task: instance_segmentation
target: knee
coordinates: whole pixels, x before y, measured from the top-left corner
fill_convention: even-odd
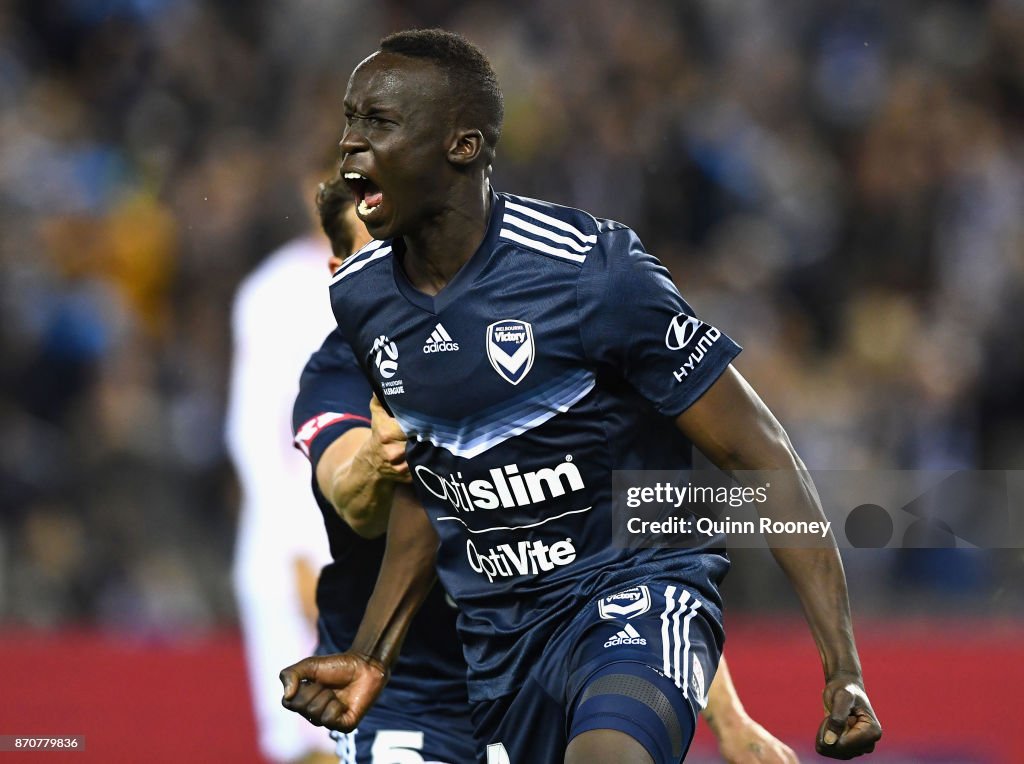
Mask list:
[[[594,729],[582,733],[573,738],[568,745],[564,760],[565,764],[654,764],[653,760],[643,745],[626,733],[613,729]]]
[[[605,666],[589,677],[581,690],[570,718],[569,739],[566,761],[594,764],[598,762],[641,762],[655,764],[671,764],[681,760],[692,740],[695,725],[694,713],[688,702],[671,680],[643,664],[622,662]]]

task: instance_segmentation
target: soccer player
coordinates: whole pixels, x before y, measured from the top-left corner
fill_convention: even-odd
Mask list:
[[[373,540],[384,532],[397,484],[411,480],[405,457],[406,435],[374,398],[367,407],[372,391],[347,343],[336,329],[307,363],[302,375],[294,415],[297,446],[310,458],[314,469],[313,489],[338,561],[324,569],[318,594],[322,653],[336,652],[351,642],[380,565],[384,545]],[[431,760],[468,761],[474,759],[465,688],[465,665],[458,642],[453,609],[443,602],[437,587],[417,615],[394,676],[370,712],[359,722],[358,734],[335,734],[342,757],[355,752],[356,763],[379,761],[401,747],[405,761],[412,762],[414,754]],[[706,715],[728,763],[794,764],[796,755],[746,714],[729,677],[723,661],[711,687]],[[351,194],[339,176],[322,184],[316,200],[321,223],[337,259],[345,257],[352,241],[363,244],[370,238],[355,215]]]
[[[776,490],[771,509],[786,508],[786,519],[820,521],[823,516],[805,470],[781,426],[730,363],[740,349],[720,331],[696,319],[664,270],[627,227],[568,208],[494,192],[488,180],[503,116],[500,91],[486,57],[455,34],[432,30],[394,34],[355,69],[348,85],[342,171],[359,200],[357,212],[376,240],[351,258],[333,278],[331,297],[340,330],[411,442],[407,454],[430,524],[414,505],[392,507],[384,567],[351,649],[345,654],[308,659],[282,672],[286,705],[331,728],[351,729],[383,687],[416,603],[429,589],[434,558],[444,585],[460,607],[459,630],[469,664],[469,692],[480,752],[490,762],[675,762],[684,757],[720,655],[723,638],[718,587],[728,562],[716,548],[625,550],[610,545],[610,471],[685,467],[693,443],[723,470],[789,469],[801,479]],[[772,548],[801,600],[823,663],[825,716],[816,738],[819,753],[842,759],[870,751],[882,733],[863,686],[841,562],[834,542],[821,549]]]
[[[723,469],[789,469],[802,479],[775,492],[772,508],[786,508],[787,519],[821,521],[817,497],[783,429],[730,363],[740,349],[719,330],[697,321],[663,269],[627,227],[571,209],[493,192],[488,179],[501,124],[501,96],[488,61],[460,37],[436,30],[394,34],[354,71],[347,94],[342,172],[360,201],[356,210],[375,239],[335,274],[331,295],[339,328],[412,442],[407,455],[431,525],[413,508],[393,508],[388,539],[402,554],[389,555],[350,652],[307,660],[283,672],[286,705],[327,726],[350,729],[383,685],[417,599],[428,589],[433,555],[445,586],[461,608],[459,629],[469,663],[474,727],[490,761],[675,761],[684,754],[720,654],[722,638],[718,584],[728,564],[716,548],[624,550],[609,545],[610,471],[617,468],[677,468],[686,464],[691,442]],[[818,730],[817,749],[839,759],[870,751],[881,732],[863,687],[841,562],[834,543],[822,549],[772,548],[797,591],[822,657],[827,715]]]
[[[240,482],[241,502],[232,575],[241,625],[260,752],[271,762],[298,762],[333,761],[331,741],[280,708],[275,676],[281,665],[310,652],[316,642],[314,594],[317,572],[330,558],[321,523],[309,500],[307,465],[288,442],[291,431],[291,408],[297,392],[298,374],[327,331],[335,325],[330,311],[320,298],[330,277],[324,266],[331,253],[318,232],[312,230],[270,254],[240,285],[233,305],[232,322],[234,344],[226,426],[226,442]]]

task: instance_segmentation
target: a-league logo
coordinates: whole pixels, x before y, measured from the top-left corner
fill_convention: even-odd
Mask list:
[[[531,370],[535,357],[535,348],[531,324],[520,320],[502,320],[489,325],[486,330],[486,348],[488,358],[492,366],[502,378],[513,385],[519,384]]]
[[[397,371],[398,367],[397,361],[398,355],[397,345],[386,336],[381,334],[374,342],[372,352],[374,362],[383,378],[388,379],[392,378]]]

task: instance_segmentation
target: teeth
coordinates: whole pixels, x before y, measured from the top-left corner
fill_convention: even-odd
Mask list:
[[[373,213],[378,207],[371,207],[366,204],[365,200],[360,200],[360,201],[357,207],[359,214],[365,217]]]
[[[365,180],[365,176],[359,173],[355,172],[347,172],[343,175],[345,179],[361,180]]]

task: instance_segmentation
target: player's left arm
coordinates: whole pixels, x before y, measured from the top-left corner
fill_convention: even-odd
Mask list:
[[[601,222],[596,244],[581,266],[578,297],[580,335],[586,356],[595,366],[620,375],[657,410],[674,418],[680,430],[718,466],[728,471],[786,470],[781,486],[772,485],[770,505],[758,505],[776,519],[823,522],[824,518],[808,473],[780,424],[730,363],[741,349],[722,332],[698,319],[679,293],[664,266],[644,250],[637,236],[626,227]],[[771,550],[797,591],[820,653],[826,678],[824,701],[829,713],[818,732],[817,749],[824,755],[844,759],[870,751],[882,733],[864,691],[860,663],[854,642],[844,572],[834,539],[829,535],[819,549],[797,549],[774,542]],[[736,474],[741,481],[751,476]]]
[[[729,764],[798,764],[798,759],[791,748],[776,738],[748,715],[733,684],[724,655],[720,661],[713,681],[709,688],[707,704],[702,714],[718,741],[722,759]]]
[[[872,751],[882,732],[865,691],[860,662],[854,639],[845,575],[835,540],[829,533],[820,548],[795,548],[773,543],[772,553],[796,590],[819,651],[826,681],[823,697],[827,715],[818,732],[816,747],[821,755],[844,759]],[[710,460],[725,471],[736,472],[742,483],[745,470],[784,470],[792,479],[778,480],[771,490],[769,502],[758,506],[777,519],[824,522],[824,516],[810,476],[780,423],[742,376],[730,365],[693,404],[676,418],[677,426]]]

